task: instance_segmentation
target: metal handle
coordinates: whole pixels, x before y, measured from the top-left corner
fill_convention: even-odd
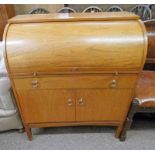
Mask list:
[[[83,99],[84,98],[80,98],[78,103],[79,105],[83,105],[84,104]]]
[[[33,88],[37,88],[39,85],[37,80],[33,80],[31,83]]]
[[[113,79],[110,85],[111,88],[113,88],[117,87],[117,81],[114,79]]]
[[[72,99],[68,99],[67,101],[67,105],[70,106],[74,105],[73,104],[73,103]]]

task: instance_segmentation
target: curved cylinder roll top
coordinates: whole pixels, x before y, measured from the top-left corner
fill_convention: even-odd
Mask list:
[[[137,16],[132,14],[122,12],[124,13],[98,13],[92,14],[88,13],[82,14],[69,14],[27,15],[16,16],[9,21],[9,24],[6,28],[6,33],[4,36],[6,55],[8,66],[11,74],[14,75],[31,74],[35,73],[42,74],[69,73],[73,72],[82,73],[86,72],[88,73],[109,71],[112,72],[116,71],[121,72],[139,72],[142,68],[145,59],[146,53],[147,41],[145,32],[145,28]]]

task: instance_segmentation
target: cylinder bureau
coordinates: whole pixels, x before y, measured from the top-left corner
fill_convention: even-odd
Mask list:
[[[20,15],[10,19],[5,29],[3,38],[4,44],[4,51],[6,63],[10,78],[12,82],[13,89],[26,132],[31,141],[32,135],[31,128],[66,126],[93,125],[104,125],[117,127],[116,132],[116,137],[119,138],[131,101],[134,95],[134,90],[138,79],[144,64],[147,51],[147,40],[145,28],[139,17],[130,13],[125,12],[121,13],[92,13],[59,14],[37,15]]]

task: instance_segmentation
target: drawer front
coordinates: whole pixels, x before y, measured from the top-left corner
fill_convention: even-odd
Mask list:
[[[14,79],[14,83],[17,90],[20,89],[62,89],[72,89],[77,88],[81,89],[86,88],[127,88],[134,88],[135,85],[138,77],[138,75],[132,74],[126,75],[122,74],[122,75],[115,76],[111,75],[83,75],[65,76],[56,76],[48,77],[32,78],[28,78]]]

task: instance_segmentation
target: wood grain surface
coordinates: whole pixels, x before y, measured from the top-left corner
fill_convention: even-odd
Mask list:
[[[143,58],[144,42],[143,33],[139,24],[136,20],[132,21],[88,22],[66,22],[60,23],[56,22],[46,23],[37,23],[15,24],[11,24],[8,31],[7,38],[6,47],[8,59],[8,62],[10,66],[11,74],[27,73],[40,72],[48,73],[61,72],[83,72],[88,71],[90,72],[107,70],[110,71],[135,71],[140,70]]]

